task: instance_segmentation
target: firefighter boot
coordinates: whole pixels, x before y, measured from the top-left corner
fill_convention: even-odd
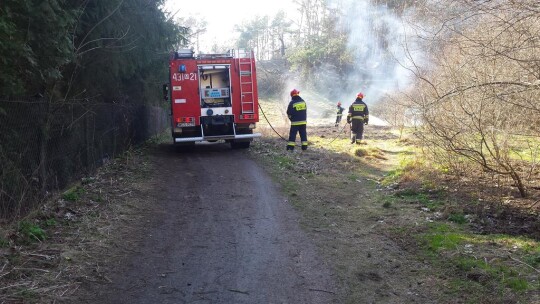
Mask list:
[[[294,146],[290,145],[287,145],[286,150],[289,151],[293,152],[294,150]]]
[[[363,138],[363,134],[360,134],[360,136],[358,136],[357,140],[357,144],[361,145],[365,145],[366,144]]]
[[[355,144],[356,142],[356,136],[357,135],[353,134],[351,136],[351,144]]]

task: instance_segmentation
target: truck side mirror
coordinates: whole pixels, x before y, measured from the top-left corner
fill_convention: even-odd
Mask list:
[[[166,102],[169,98],[169,89],[168,84],[163,84],[163,97]]]

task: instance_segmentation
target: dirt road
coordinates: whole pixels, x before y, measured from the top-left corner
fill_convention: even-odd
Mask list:
[[[141,219],[144,225],[139,237],[139,247],[118,266],[110,276],[111,283],[92,287],[96,295],[86,301],[93,303],[336,303],[337,292],[333,273],[319,256],[315,247],[299,227],[296,213],[260,166],[249,158],[246,151],[230,149],[228,145],[220,144],[197,145],[194,152],[177,153],[168,145],[162,145],[151,157],[151,162],[155,167],[148,181],[148,214]]]

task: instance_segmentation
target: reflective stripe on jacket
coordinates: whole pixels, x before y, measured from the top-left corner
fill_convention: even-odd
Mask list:
[[[292,97],[287,109],[287,114],[291,122],[291,125],[303,125],[307,124],[307,103],[299,96],[297,95]]]
[[[369,118],[369,111],[367,105],[359,98],[357,98],[353,104],[349,107],[349,110],[348,117],[353,120],[368,120]]]

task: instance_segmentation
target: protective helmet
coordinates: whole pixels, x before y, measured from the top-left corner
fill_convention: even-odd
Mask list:
[[[341,102],[339,101],[338,100],[337,106],[341,106]]]
[[[293,96],[299,95],[300,93],[301,92],[296,89],[293,89],[290,93],[291,98]]]
[[[362,99],[364,98],[364,94],[361,92],[359,92],[356,97]]]

